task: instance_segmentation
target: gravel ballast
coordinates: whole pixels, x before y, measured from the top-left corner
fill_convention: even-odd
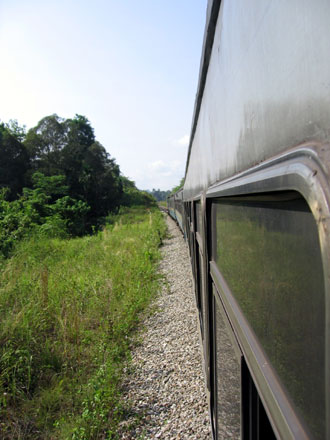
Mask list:
[[[156,311],[143,322],[145,329],[141,335],[141,344],[133,348],[132,359],[127,377],[123,384],[123,396],[124,404],[129,410],[126,420],[120,423],[118,435],[122,439],[211,439],[208,409],[206,395],[196,309],[189,255],[187,246],[180,231],[174,221],[166,216],[170,238],[166,239],[162,248],[162,259],[160,270],[167,280],[154,304]]]

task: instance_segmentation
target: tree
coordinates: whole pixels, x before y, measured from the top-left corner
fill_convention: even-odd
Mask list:
[[[68,197],[67,202],[76,210],[76,206],[71,200],[79,201],[90,209],[84,211],[83,222],[86,232],[90,231],[102,224],[109,213],[116,211],[123,202],[123,191],[124,181],[121,177],[119,167],[103,146],[96,140],[93,128],[86,117],[77,114],[71,119],[65,119],[53,114],[40,120],[38,124],[26,133],[25,127],[20,127],[16,121],[11,121],[7,124],[0,124],[0,188],[10,187],[6,194],[8,201],[18,199],[24,187],[26,196],[29,189],[35,191],[34,196],[29,195],[29,200],[41,193],[52,198],[44,201],[45,206],[57,202],[59,198]],[[133,181],[133,186],[126,194],[126,200],[143,200],[150,204],[150,197],[138,191]],[[56,178],[64,179],[61,186]],[[58,202],[63,209],[63,203]]]
[[[122,194],[122,184],[120,178],[120,171],[118,166],[105,149],[95,138],[94,131],[87,118],[81,115],[77,115],[72,119],[63,119],[54,114],[44,118],[32,129],[27,133],[25,144],[30,154],[31,160],[31,168],[30,175],[37,170],[48,176],[55,175],[64,175],[69,189],[69,196],[87,203],[90,207],[86,224],[90,227],[99,223],[101,217],[105,217],[110,212],[118,208]],[[31,176],[29,185],[32,185]]]
[[[66,121],[55,114],[44,118],[33,128],[28,131],[24,143],[30,157],[30,178],[34,172],[39,171],[48,176],[56,174],[61,174],[62,168],[62,157],[61,153],[67,142],[67,134],[64,123]]]
[[[120,176],[123,188],[123,196],[121,202],[122,206],[139,206],[137,205],[151,206],[155,205],[156,199],[153,197],[154,196],[146,191],[141,191],[136,187],[135,182],[131,180],[124,176]]]
[[[176,192],[181,188],[183,187],[185,178],[183,178],[185,177],[181,178],[179,185],[178,185],[172,189],[171,194],[175,193]]]
[[[77,143],[80,145],[90,146],[95,142],[95,138],[94,131],[90,124],[90,123],[86,117],[78,114],[76,114],[74,119],[67,119],[64,124],[66,126],[68,134],[68,143]]]
[[[20,135],[14,136],[8,126],[0,123],[0,188],[9,188],[9,191],[7,191],[6,196],[9,200],[15,199],[21,192],[25,182],[25,176],[28,166],[28,154],[24,146],[20,141]]]
[[[36,173],[32,176],[33,188],[23,188],[23,194],[17,199],[9,202],[6,197],[7,188],[0,191],[0,251],[5,257],[9,256],[12,249],[18,241],[30,235],[34,232],[53,237],[62,237],[82,235],[86,232],[86,223],[87,215],[90,209],[86,202],[79,200],[75,200],[68,195],[68,188],[65,184],[65,176],[45,176],[41,173]]]
[[[165,201],[167,197],[171,192],[172,191],[162,191],[159,189],[157,189],[157,190],[153,188],[150,192],[154,198],[158,201]]]
[[[91,207],[91,214],[95,219],[99,217],[104,217],[110,212],[118,208],[121,202],[122,194],[122,182],[120,179],[120,170],[114,159],[111,159],[109,154],[101,144],[96,141],[86,149],[82,162],[82,170],[78,178],[79,187],[83,190],[83,198]]]
[[[6,122],[5,126],[12,136],[13,135],[19,142],[23,142],[25,138],[26,134],[26,127],[25,125],[21,126],[20,127],[17,120],[12,120],[12,119],[7,123]]]

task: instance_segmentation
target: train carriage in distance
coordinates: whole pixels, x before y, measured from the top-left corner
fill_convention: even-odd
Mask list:
[[[199,316],[212,429],[214,439],[330,439],[330,290],[329,269],[330,247],[329,182],[330,158],[330,2],[326,0],[235,0],[209,0],[198,88],[191,133],[184,187],[169,200],[170,208],[184,230],[189,244]]]

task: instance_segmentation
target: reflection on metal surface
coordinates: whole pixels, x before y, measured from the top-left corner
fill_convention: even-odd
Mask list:
[[[196,202],[195,207],[196,205],[196,223],[197,231],[200,232],[201,232],[202,228],[202,217],[201,204],[200,202]]]
[[[174,199],[175,213],[176,219],[182,231],[183,231],[183,207],[182,200],[183,192],[182,190],[178,190],[174,195]]]
[[[229,335],[229,331],[225,324],[224,319],[220,310],[220,305],[216,304],[215,316],[216,354],[216,366],[217,406],[217,423],[218,439],[226,439],[231,438],[236,439],[240,439],[240,386],[241,382],[240,373],[240,364],[238,360]]]
[[[330,118],[330,64],[329,60],[330,46],[330,2],[326,0],[291,0],[287,2],[275,0],[251,0],[248,4],[243,0],[222,0],[200,110],[192,124],[196,128],[190,151],[184,190],[186,199],[192,197],[213,184],[224,180],[296,145],[307,141],[326,142],[330,140],[329,122]]]
[[[213,205],[216,221],[216,259],[218,267],[225,278],[238,303],[265,350],[272,364],[315,438],[321,439],[325,437],[325,361],[324,356],[325,336],[325,314],[324,281],[317,228],[313,217],[304,199],[274,201],[270,202],[247,202],[226,199],[226,202],[218,202]]]
[[[201,308],[202,326],[201,324],[202,332],[202,337],[205,338],[206,326],[207,321],[206,300],[205,295],[203,291],[204,279],[204,275],[203,262],[201,254],[198,249],[198,255],[199,275],[199,291]]]

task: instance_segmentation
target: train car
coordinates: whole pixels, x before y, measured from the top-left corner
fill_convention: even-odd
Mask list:
[[[330,184],[330,2],[326,0],[248,0],[209,0],[197,96],[195,106],[182,199],[181,222],[187,234],[194,275],[197,304],[199,312],[213,435],[215,439],[330,439],[330,285],[329,274],[330,242]],[[178,212],[179,201],[173,199],[173,210]]]
[[[176,220],[182,232],[185,233],[184,230],[184,215],[183,196],[183,188],[180,188],[174,195],[174,200],[175,212]]]
[[[185,223],[184,225],[185,217],[183,201],[183,188],[180,188],[179,190],[172,194],[167,197],[167,206],[169,215],[176,221],[182,232],[185,236]]]
[[[176,220],[175,209],[174,196],[172,193],[171,195],[167,197],[167,206],[168,214],[175,220]]]

